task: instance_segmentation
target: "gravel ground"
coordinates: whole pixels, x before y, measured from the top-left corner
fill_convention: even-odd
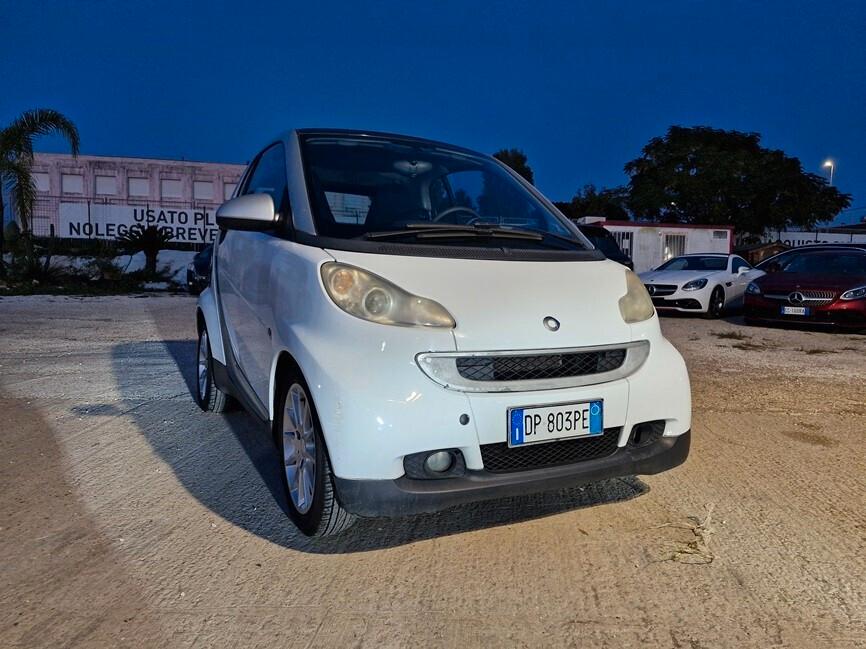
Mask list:
[[[866,336],[744,327],[737,318],[715,322],[682,318],[664,318],[664,331],[686,356],[694,384],[693,452],[685,465],[663,475],[609,481],[585,488],[463,507],[412,519],[364,521],[342,537],[314,546],[293,533],[277,502],[279,467],[266,434],[245,414],[203,415],[190,399],[194,351],[193,300],[187,297],[53,298],[0,298],[0,647],[130,646],[433,647],[859,647],[866,645],[866,476],[863,438],[866,427]]]

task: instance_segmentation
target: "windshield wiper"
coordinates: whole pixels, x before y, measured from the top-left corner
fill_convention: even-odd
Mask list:
[[[426,223],[419,223],[415,224],[408,224],[400,230],[382,231],[365,233],[364,238],[370,240],[397,238],[411,236],[420,239],[442,238],[479,237],[506,238],[539,241],[544,240],[544,234],[540,232],[509,228],[502,228],[494,225],[482,223],[471,225],[461,225]]]

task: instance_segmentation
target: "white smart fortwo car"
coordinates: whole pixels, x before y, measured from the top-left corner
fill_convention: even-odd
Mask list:
[[[656,308],[687,313],[699,313],[709,318],[720,318],[727,308],[742,306],[745,291],[749,283],[765,273],[752,267],[747,261],[738,255],[718,253],[684,255],[672,258],[653,270],[640,274]]]
[[[662,335],[649,295],[635,274],[606,259],[533,187],[493,158],[439,142],[379,133],[312,129],[293,131],[271,142],[251,163],[232,198],[216,213],[220,233],[214,250],[211,282],[198,302],[198,405],[219,412],[235,400],[271,427],[282,463],[288,511],[296,526],[310,536],[343,531],[356,516],[391,516],[434,511],[459,503],[563,488],[615,476],[657,473],[683,463],[689,451],[691,404],[688,375],[682,357]]]

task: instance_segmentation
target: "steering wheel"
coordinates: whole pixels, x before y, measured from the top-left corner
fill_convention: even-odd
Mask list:
[[[469,214],[471,218],[467,222],[467,224],[472,224],[483,218],[473,209],[467,206],[457,205],[440,212],[433,220],[433,222],[441,222],[445,217],[458,212],[465,212]]]

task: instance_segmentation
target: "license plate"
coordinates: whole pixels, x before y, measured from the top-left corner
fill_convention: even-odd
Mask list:
[[[784,315],[794,315],[805,316],[809,315],[809,307],[783,306],[782,305],[781,312]]]
[[[508,410],[509,432],[507,444],[511,447],[571,438],[603,435],[603,400],[593,400],[593,401],[524,408],[512,408]]]

